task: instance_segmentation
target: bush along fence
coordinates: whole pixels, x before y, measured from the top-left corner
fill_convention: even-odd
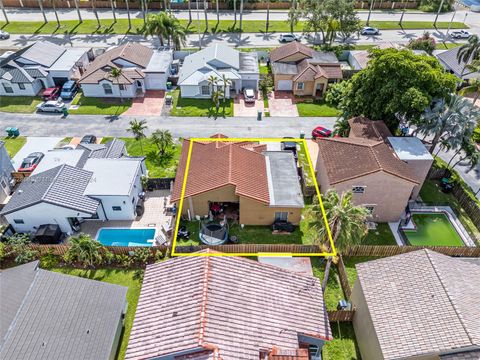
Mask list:
[[[344,257],[356,256],[377,257],[386,257],[398,255],[423,249],[427,249],[444,254],[444,255],[460,257],[480,257],[480,247],[459,247],[437,246],[430,247],[414,246],[381,245],[353,245],[341,252]]]

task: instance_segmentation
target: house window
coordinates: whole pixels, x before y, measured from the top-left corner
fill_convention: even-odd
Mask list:
[[[103,85],[104,92],[106,95],[111,94],[113,94],[112,88],[110,84],[103,84],[102,87]]]
[[[119,89],[122,91],[126,90],[126,86],[123,84],[119,84]]]
[[[112,206],[112,210],[115,211],[120,211],[123,209],[119,206]]]
[[[364,205],[364,206],[367,210],[369,215],[373,215],[374,209],[375,209],[375,205]]]
[[[201,86],[201,95],[210,95],[210,86],[206,85],[202,85],[204,86]]]
[[[297,82],[297,90],[304,90],[304,84],[303,82],[299,82],[298,84]]]
[[[4,83],[2,84],[4,89],[6,93],[13,93],[13,89],[10,84],[6,83]]]
[[[275,212],[275,221],[287,221],[288,217],[288,212]]]
[[[19,89],[24,90],[26,89],[24,88],[26,88],[24,83],[18,83],[18,85]]]
[[[365,193],[365,186],[353,186],[352,191],[354,193],[362,194]]]
[[[13,220],[15,224],[24,224],[24,220],[22,219],[15,219]]]
[[[3,189],[7,189],[7,184],[3,178],[0,183]]]

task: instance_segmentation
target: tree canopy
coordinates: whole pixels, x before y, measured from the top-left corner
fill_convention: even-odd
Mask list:
[[[342,105],[346,117],[362,115],[375,120],[384,120],[392,130],[397,126],[400,118],[413,123],[417,123],[421,116],[434,99],[445,99],[455,90],[458,79],[452,74],[446,73],[436,58],[425,55],[417,55],[408,50],[386,49],[371,49],[370,54],[370,60],[367,68],[354,75],[345,88]]]

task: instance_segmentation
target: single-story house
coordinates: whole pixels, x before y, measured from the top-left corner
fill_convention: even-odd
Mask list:
[[[143,191],[141,179],[146,173],[145,161],[143,157],[138,158],[121,155],[124,151],[119,151],[124,145],[123,141],[116,139],[106,144],[100,144],[105,151],[98,151],[81,150],[80,146],[75,150],[55,150],[46,154],[45,159],[30,177],[24,179],[3,209],[1,213],[16,232],[27,233],[36,231],[41,224],[58,224],[62,231],[69,234],[73,232],[77,224],[84,220],[134,220],[136,216],[136,208],[139,201],[139,194]]]
[[[370,211],[370,220],[377,222],[385,222],[398,221],[404,213],[409,200],[417,197],[422,185],[433,162],[433,158],[418,138],[403,138],[393,137],[383,122],[370,120],[362,117],[349,120],[351,130],[348,138],[325,138],[317,139],[318,151],[316,169],[316,175],[323,194],[332,187],[340,193],[347,191],[353,191],[353,199],[356,204],[364,206]]]
[[[259,73],[258,58],[256,53],[252,52],[241,52],[222,44],[213,44],[213,45],[187,56],[184,60],[182,67],[180,68],[178,84],[181,91],[181,97],[188,98],[210,98],[212,91],[217,90],[224,92],[224,86],[227,87],[226,96],[231,97],[230,92],[233,91],[237,94],[245,88],[258,89]],[[214,86],[207,81],[211,76],[218,78],[218,84]],[[230,81],[226,86],[223,82],[223,77]]]
[[[40,269],[38,261],[29,263],[0,271],[0,358],[12,360],[50,360],[59,359],[79,360],[84,359],[111,360],[115,358],[123,326],[123,320],[127,307],[126,295],[127,291],[126,287]]]
[[[12,174],[15,170],[12,163],[9,155],[5,147],[5,143],[2,141],[0,141],[0,204],[3,204],[5,200],[10,194],[12,190],[14,183],[13,179]]]
[[[358,275],[350,299],[355,309],[353,324],[359,348],[363,359],[381,360],[430,359],[444,360],[480,359],[480,304],[477,300],[480,296],[480,262],[478,258],[472,259],[451,257],[424,249],[409,253],[362,263],[355,265]]]
[[[138,43],[130,42],[125,44],[108,50],[104,53],[98,56],[89,66],[86,71],[79,80],[84,96],[89,97],[118,97],[131,98],[142,95],[148,90],[166,90],[168,78],[171,74],[171,67],[173,60],[173,51],[164,49],[152,49]],[[117,78],[113,78],[111,75],[112,68],[121,69],[121,75]]]
[[[238,223],[248,225],[270,225],[276,220],[287,220],[297,225],[301,218],[301,212],[304,206],[303,196],[298,176],[296,162],[292,152],[288,151],[268,151],[266,145],[250,142],[236,142],[222,141],[225,136],[216,134],[217,141],[203,142],[193,142],[183,202],[182,215],[190,218],[210,216],[212,203],[220,203],[229,207],[231,211],[239,214]],[[174,184],[171,200],[179,206],[186,169],[190,140],[184,140],[181,157]]]
[[[210,359],[235,360],[239,359],[310,360],[309,347],[311,354],[320,358],[323,344],[332,339],[332,335],[324,302],[320,281],[315,277],[296,273],[282,268],[239,257],[205,256],[175,258],[147,266],[126,353],[125,360]]]
[[[474,72],[465,67],[473,62],[473,56],[466,62],[457,58],[460,47],[456,47],[448,50],[435,50],[433,54],[439,61],[441,65],[445,68],[445,70],[453,74],[462,80],[467,80],[476,78],[480,77],[480,72]]]
[[[70,80],[78,80],[89,63],[90,59],[93,55],[91,49],[83,48],[69,48],[46,41],[39,41],[18,51],[6,57],[0,59],[0,96],[35,96],[43,89],[55,86],[60,86]]]
[[[369,58],[369,54],[370,54],[368,50],[350,50],[348,54],[348,62],[353,70],[358,70],[356,71],[362,70],[366,68],[370,59]],[[423,50],[411,50],[414,54],[421,55],[428,55],[428,53]],[[380,48],[387,48],[383,47],[377,46]],[[395,48],[401,49],[401,47],[397,47]]]
[[[301,96],[323,96],[328,87],[328,84],[336,82],[343,78],[341,65],[333,52],[318,52],[299,42],[295,41],[272,50],[270,54],[270,59],[272,71],[274,79],[274,89],[278,91],[293,91],[294,95]]]

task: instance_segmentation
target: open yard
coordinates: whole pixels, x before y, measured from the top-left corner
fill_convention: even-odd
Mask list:
[[[12,158],[17,154],[17,153],[24,145],[26,142],[26,137],[20,136],[19,137],[13,138],[1,137],[0,139],[4,142],[5,146],[6,149],[11,159]]]
[[[133,322],[141,288],[141,281],[134,270],[103,269],[93,270],[86,270],[66,268],[57,268],[52,270],[65,274],[87,278],[104,282],[128,287],[127,296],[128,307],[124,322],[124,331],[122,332],[121,341],[117,357],[118,360],[123,360],[124,358]]]
[[[354,330],[352,324],[347,322],[336,322],[334,323],[330,323],[331,328],[334,339],[325,344],[322,351],[322,359],[325,360],[339,360],[337,359],[353,360],[361,359],[359,350],[357,344]]]
[[[333,117],[341,115],[341,111],[329,105],[322,101],[316,102],[300,102],[296,104],[299,116],[304,117],[318,117],[316,116],[325,117]]]
[[[215,106],[211,99],[182,98],[180,96],[180,90],[172,91],[173,102],[171,112],[171,116],[192,117],[214,117],[216,111]],[[233,99],[227,99],[224,103],[221,99],[218,117],[228,117],[233,116]]]
[[[72,101],[71,105],[79,105],[78,109],[69,109],[70,114],[89,115],[109,115],[116,116],[121,114],[127,110],[132,104],[132,99],[123,99],[123,100],[115,98],[102,98],[84,97],[82,93],[78,93]]]
[[[0,112],[19,113],[32,113],[36,111],[36,106],[42,102],[41,98],[37,97],[19,96],[2,96],[0,102]]]
[[[379,223],[376,230],[369,230],[367,235],[362,241],[362,245],[397,245],[394,237],[387,223]]]

